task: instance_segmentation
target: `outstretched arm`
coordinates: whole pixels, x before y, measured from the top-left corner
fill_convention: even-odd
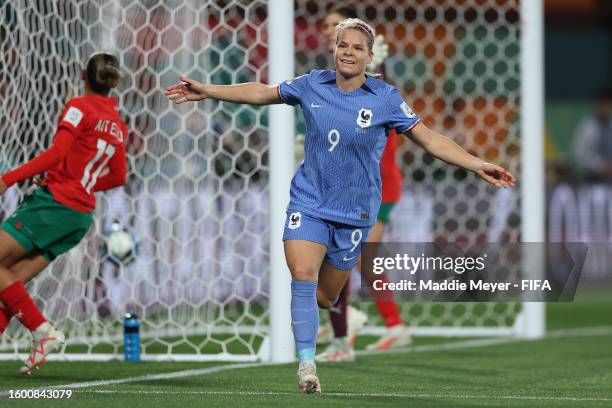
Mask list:
[[[166,88],[165,94],[169,99],[174,101],[178,104],[190,101],[196,101],[206,99],[211,99],[243,104],[261,105],[278,104],[282,102],[278,92],[278,86],[251,82],[235,85],[216,85],[204,84],[188,78],[185,76],[180,76],[181,83]]]
[[[17,168],[5,174],[0,177],[0,194],[4,193],[8,187],[16,183],[30,178],[36,175],[47,171],[62,161],[66,155],[72,144],[73,136],[71,132],[64,128],[60,128],[56,134],[54,142],[52,146],[28,162]]]
[[[434,156],[446,162],[473,172],[477,174],[486,181],[499,188],[510,187],[515,187],[515,178],[511,173],[499,166],[484,161],[470,154],[449,138],[429,129],[423,123],[419,123],[405,135]]]

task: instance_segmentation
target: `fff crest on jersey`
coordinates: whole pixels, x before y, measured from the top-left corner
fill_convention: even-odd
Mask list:
[[[299,212],[294,212],[289,215],[288,226],[289,229],[296,229],[300,227],[301,223],[301,213]]]
[[[372,110],[364,108],[363,108],[359,110],[359,111],[356,122],[361,128],[365,128],[370,126],[371,124],[372,119],[373,115]]]

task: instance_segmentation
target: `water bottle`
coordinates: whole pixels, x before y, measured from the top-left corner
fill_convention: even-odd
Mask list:
[[[139,331],[140,327],[140,321],[137,315],[130,313],[126,313],[124,321],[124,358],[126,362],[136,362],[140,361],[140,335]]]

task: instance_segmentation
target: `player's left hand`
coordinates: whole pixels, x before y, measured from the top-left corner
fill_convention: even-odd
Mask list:
[[[481,178],[498,188],[515,187],[516,180],[514,176],[510,172],[499,166],[487,162],[483,162],[480,167],[476,172]]]
[[[7,189],[8,188],[4,182],[2,178],[2,176],[0,176],[0,195],[4,193]]]

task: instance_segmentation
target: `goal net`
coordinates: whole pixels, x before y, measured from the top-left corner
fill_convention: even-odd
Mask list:
[[[67,333],[68,343],[64,358],[110,359],[122,357],[123,314],[130,312],[140,316],[143,359],[206,360],[256,360],[268,334],[269,210],[267,108],[212,102],[172,106],[162,92],[182,74],[207,83],[267,82],[267,2],[263,0],[102,0],[0,1],[0,101],[2,105],[0,173],[26,161],[50,145],[64,103],[83,89],[78,79],[87,55],[101,48],[116,53],[127,76],[113,93],[128,127],[129,178],[125,188],[99,194],[94,226],[82,243],[27,285],[45,315]],[[473,153],[517,172],[519,163],[519,0],[411,1],[359,1],[357,11],[386,37],[390,50],[385,73],[429,126],[450,136]],[[386,239],[394,241],[503,242],[519,240],[520,221],[517,191],[497,192],[469,175],[450,167],[405,142],[397,156],[405,175],[403,198],[393,213]],[[497,334],[511,334],[521,304],[430,304],[402,304],[402,315],[415,332],[457,335],[457,327],[476,330],[459,334],[479,334],[482,328],[495,329]],[[295,1],[296,76],[312,69],[332,67],[319,26],[330,3],[321,0]],[[104,250],[105,234],[117,220],[137,239],[137,257],[130,265],[113,263]],[[14,321],[0,341],[0,357],[13,359],[29,345],[29,334]],[[1,196],[0,214],[4,219],[34,186],[27,182]],[[382,322],[372,319],[372,329]]]

